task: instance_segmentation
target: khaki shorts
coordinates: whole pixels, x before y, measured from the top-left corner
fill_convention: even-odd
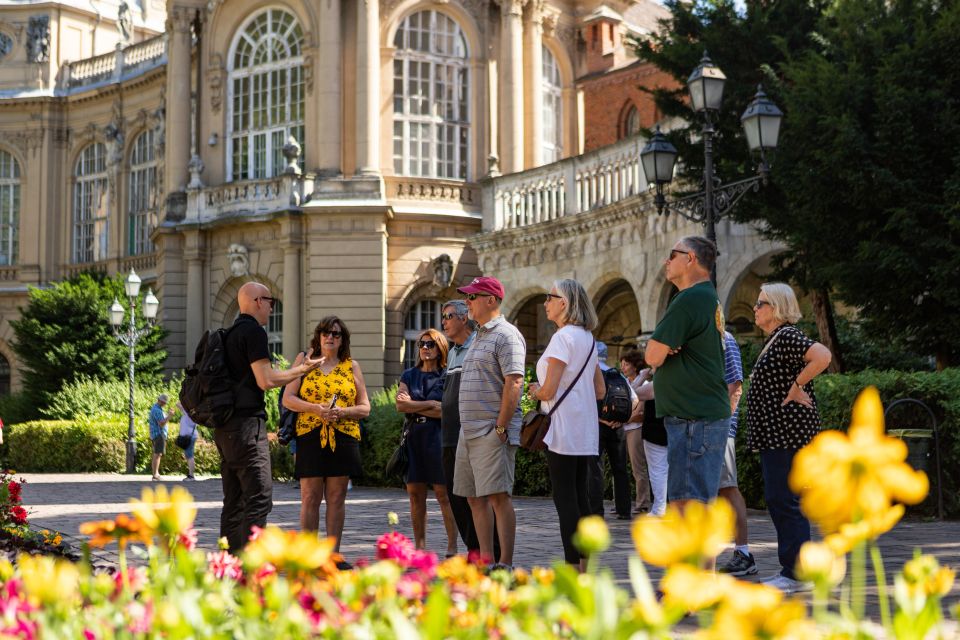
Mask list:
[[[517,446],[502,442],[492,427],[486,435],[471,439],[467,439],[461,436],[457,447],[453,489],[453,494],[464,497],[479,497],[501,493],[512,494],[515,476],[515,459]]]
[[[733,487],[738,487],[736,459],[735,438],[728,437],[726,445],[722,469],[721,470],[719,488],[721,489]]]

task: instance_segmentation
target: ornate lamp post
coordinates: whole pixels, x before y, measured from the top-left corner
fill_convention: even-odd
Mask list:
[[[135,427],[134,394],[135,344],[150,332],[158,311],[159,301],[150,288],[143,302],[143,314],[148,323],[143,329],[137,329],[135,321],[136,301],[141,285],[140,278],[132,268],[125,281],[125,292],[128,298],[129,320],[125,332],[121,330],[127,310],[116,298],[109,309],[109,320],[118,341],[129,347],[129,366],[128,370],[129,386],[129,408],[128,437],[126,445],[126,473],[135,473],[136,438]]]
[[[716,243],[715,223],[731,210],[749,190],[758,191],[761,184],[766,184],[770,170],[765,153],[776,148],[783,113],[768,99],[761,86],[740,119],[751,151],[760,151],[760,160],[757,175],[735,181],[725,186],[713,175],[713,139],[716,133],[715,124],[719,115],[726,78],[722,71],[712,62],[705,51],[700,63],[689,78],[687,84],[693,110],[701,115],[703,122],[701,131],[704,150],[704,191],[668,202],[664,195],[664,188],[672,181],[678,151],[660,132],[658,127],[654,135],[641,152],[641,158],[647,182],[655,185],[656,193],[654,201],[659,214],[675,212],[687,219],[704,224],[707,238]],[[710,280],[716,285],[716,268],[714,267]]]

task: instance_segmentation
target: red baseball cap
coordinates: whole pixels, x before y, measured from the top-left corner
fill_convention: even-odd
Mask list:
[[[496,297],[502,300],[504,297],[504,290],[503,286],[499,280],[493,277],[482,276],[473,279],[470,284],[457,289],[458,292],[464,294],[488,294]]]

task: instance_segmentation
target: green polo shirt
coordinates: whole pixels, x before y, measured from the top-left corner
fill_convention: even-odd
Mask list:
[[[709,281],[704,281],[679,292],[671,302],[664,316],[658,324],[651,338],[673,349],[680,349],[678,353],[668,356],[654,376],[654,390],[658,417],[669,416],[680,418],[712,421],[731,417],[730,406],[724,375],[724,318],[716,290]]]

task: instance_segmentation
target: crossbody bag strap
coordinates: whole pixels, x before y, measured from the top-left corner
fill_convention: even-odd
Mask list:
[[[783,333],[784,329],[781,329],[769,339],[762,349],[755,362],[755,364],[760,362],[763,357],[767,351],[780,336]],[[753,371],[751,371],[750,379],[752,382]]]
[[[586,367],[589,363],[593,356],[594,349],[596,342],[595,337],[588,352],[588,356],[573,382],[570,385],[556,402],[547,415],[549,416],[556,411],[559,406],[562,402],[572,390],[581,377]]]

